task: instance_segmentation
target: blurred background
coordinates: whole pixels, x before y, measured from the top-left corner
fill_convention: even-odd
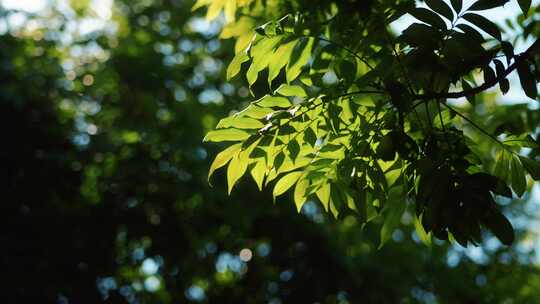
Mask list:
[[[191,12],[192,0],[0,0],[0,128],[4,133],[0,156],[0,274],[0,303],[420,303],[540,303],[540,275],[538,245],[539,195],[529,194],[521,200],[501,202],[519,233],[517,245],[505,249],[494,237],[487,237],[484,246],[466,249],[436,241],[429,247],[421,243],[412,225],[404,225],[393,234],[393,240],[378,251],[378,229],[369,225],[362,229],[352,214],[337,221],[322,213],[316,202],[309,202],[298,215],[293,204],[282,200],[273,205],[270,192],[258,192],[253,182],[246,180],[228,197],[224,173],[218,172],[210,185],[206,178],[210,162],[222,146],[202,143],[203,135],[250,96],[242,80],[225,82],[225,67],[234,54],[234,41],[219,39],[221,21],[209,23],[203,17],[204,11]],[[403,224],[410,224],[413,218],[405,216]]]

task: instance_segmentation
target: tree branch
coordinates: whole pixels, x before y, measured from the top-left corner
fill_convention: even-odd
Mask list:
[[[499,75],[494,79],[483,84],[475,88],[458,92],[438,93],[430,93],[413,95],[415,99],[427,100],[434,99],[452,99],[464,97],[478,94],[492,87],[504,79],[512,72],[516,69],[519,61],[524,60],[538,52],[540,49],[540,39],[538,39],[524,52],[515,56],[514,55],[515,60],[504,72]]]

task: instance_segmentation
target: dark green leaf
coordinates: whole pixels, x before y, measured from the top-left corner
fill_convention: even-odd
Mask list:
[[[486,18],[480,15],[472,13],[468,13],[463,15],[463,18],[477,26],[485,32],[500,41],[502,39],[501,36],[501,32],[497,25]]]
[[[534,180],[540,180],[540,162],[529,158],[528,157],[520,156],[521,164],[522,162],[523,166],[531,176]]]
[[[472,87],[466,80],[462,79],[461,82],[462,86],[464,91],[467,91],[472,90]],[[472,104],[475,105],[476,103],[476,96],[473,94],[469,95],[466,95],[466,99]]]
[[[506,79],[502,79],[499,83],[500,89],[503,94],[503,95],[507,93],[508,92],[510,88],[510,84],[509,80],[505,78]]]
[[[518,3],[524,15],[527,16],[528,14],[529,8],[530,10],[532,0],[518,0]]]
[[[452,0],[450,1],[453,8],[456,12],[458,14],[460,13],[463,5],[463,0]]]
[[[523,60],[518,60],[517,65],[517,69],[521,85],[526,95],[531,98],[537,100],[537,86],[534,74],[533,74],[527,61],[522,59]]]
[[[297,157],[300,151],[300,146],[297,141],[293,139],[288,143],[287,148],[290,154],[290,158],[294,161]]]
[[[503,244],[509,246],[513,243],[514,239],[514,230],[511,224],[505,216],[497,210],[491,210],[483,221],[484,226],[490,230]]]
[[[456,27],[460,29],[467,35],[477,41],[482,42],[485,40],[482,35],[482,34],[472,27],[466,24],[458,24]]]
[[[505,53],[507,64],[510,64],[511,59],[513,59],[514,55],[514,50],[513,45],[506,41],[502,41],[501,44],[504,55]]]
[[[433,26],[440,29],[446,29],[446,24],[443,19],[442,19],[435,13],[427,9],[423,8],[416,8],[410,12],[411,15],[417,19]]]
[[[504,74],[505,70],[505,68],[503,64],[500,60],[496,59],[495,58],[494,62],[496,69],[496,73],[498,78],[499,77]]]
[[[378,147],[377,148],[377,156],[381,158],[382,160],[389,161],[394,160],[396,151],[396,147],[394,146],[393,137],[391,133],[387,133],[381,140]]]
[[[513,155],[511,162],[511,173],[512,187],[517,195],[520,197],[522,196],[526,189],[527,184],[526,179],[526,174],[520,161],[518,157],[514,156]]]
[[[420,46],[428,48],[434,48],[437,46],[438,42],[442,40],[442,36],[439,31],[434,28],[422,23],[412,23],[408,28],[404,30],[400,38],[407,43],[412,46]]]
[[[483,71],[484,81],[485,83],[489,83],[495,80],[496,78],[495,72],[494,72],[492,68],[486,65],[486,66],[483,67]]]
[[[425,1],[429,8],[442,15],[448,19],[448,20],[453,21],[454,15],[450,7],[442,0],[425,0]]]
[[[475,11],[491,9],[497,7],[502,6],[508,2],[510,0],[479,0],[474,3],[468,10],[471,11]]]

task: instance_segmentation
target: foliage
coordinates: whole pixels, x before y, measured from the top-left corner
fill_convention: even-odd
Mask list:
[[[211,189],[206,178],[209,164],[208,155],[218,154],[226,145],[201,143],[202,136],[247,98],[243,82],[239,77],[227,83],[225,64],[234,57],[234,41],[218,40],[220,22],[205,22],[200,11],[191,12],[192,2],[173,0],[115,0],[109,17],[96,20],[95,4],[108,1],[72,1],[73,11],[63,0],[35,14],[0,9],[2,22],[0,29],[0,123],[5,136],[0,154],[1,172],[0,238],[2,242],[0,303],[412,303],[538,303],[540,284],[533,243],[536,236],[531,221],[537,213],[528,191],[522,199],[498,200],[516,225],[516,246],[503,247],[491,236],[486,237],[482,247],[468,250],[434,240],[429,247],[422,245],[409,209],[404,212],[402,223],[383,248],[376,250],[379,231],[373,224],[363,228],[356,214],[342,215],[340,222],[324,216],[318,204],[308,201],[299,215],[294,204],[272,204],[272,191],[260,191],[241,182],[228,198],[225,170],[216,170]],[[466,106],[458,108],[490,132],[507,127],[519,132],[533,127],[539,114],[525,105],[499,106],[491,95],[477,97],[477,107]],[[516,28],[528,27],[530,37],[536,37],[540,27],[535,27],[532,19],[514,20]],[[464,132],[476,140],[484,135],[467,124]]]
[[[537,133],[538,115],[529,116],[526,125],[518,129],[501,117],[496,130],[489,131],[484,117],[472,119],[467,107],[483,107],[477,96],[498,84],[503,95],[510,90],[509,75],[517,71],[522,89],[529,98],[537,100],[538,63],[540,46],[538,39],[522,53],[515,52],[513,44],[505,40],[500,28],[482,14],[486,10],[503,7],[508,1],[475,1],[470,7],[463,7],[462,1],[429,0],[420,8],[412,1],[326,1],[322,2],[242,1],[203,1],[197,1],[194,9],[207,5],[207,19],[212,20],[225,10],[226,25],[221,34],[222,38],[236,37],[236,54],[229,65],[226,77],[245,76],[255,100],[217,124],[216,130],[208,133],[204,140],[208,142],[231,142],[235,143],[217,155],[209,173],[227,165],[229,192],[241,177],[249,172],[260,189],[274,182],[274,198],[291,190],[298,212],[309,199],[317,198],[325,209],[336,217],[349,212],[355,212],[362,223],[381,222],[381,245],[389,238],[406,210],[412,210],[420,224],[417,228],[442,240],[455,240],[463,246],[482,243],[482,227],[491,231],[503,244],[513,244],[514,230],[495,202],[496,196],[521,197],[528,188],[528,179],[539,180],[540,162],[523,149],[538,151]],[[406,15],[417,20],[396,37],[391,30],[391,24]],[[524,15],[530,11],[531,1],[518,1]],[[469,104],[453,100],[467,97]]]

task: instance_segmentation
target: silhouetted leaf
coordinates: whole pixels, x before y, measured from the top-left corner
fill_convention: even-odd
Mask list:
[[[416,8],[410,12],[411,15],[417,19],[433,26],[440,29],[446,29],[446,24],[443,19],[441,19],[438,15],[431,11],[427,9],[423,8]]]
[[[486,18],[480,15],[472,13],[467,13],[463,15],[464,19],[479,27],[482,30],[498,40],[501,40],[501,34],[500,30],[497,25]]]
[[[477,11],[491,9],[497,7],[502,6],[508,2],[510,0],[479,0],[474,3],[468,10],[471,11]]]
[[[483,221],[483,223],[503,244],[508,246],[512,245],[515,237],[514,234],[514,230],[511,224],[505,216],[497,210],[494,209],[489,211],[486,217]]]
[[[529,65],[526,60],[522,59],[517,61],[517,69],[521,85],[526,95],[531,98],[536,100],[538,95],[537,90],[537,85],[535,77],[531,70]]]
[[[429,8],[442,15],[448,19],[448,20],[453,21],[454,15],[450,7],[442,0],[425,0],[425,1]]]
[[[463,4],[463,0],[450,0],[451,4],[456,13],[459,14],[461,11]]]
[[[531,6],[532,0],[519,0],[517,1],[524,15],[527,16],[530,8]]]

